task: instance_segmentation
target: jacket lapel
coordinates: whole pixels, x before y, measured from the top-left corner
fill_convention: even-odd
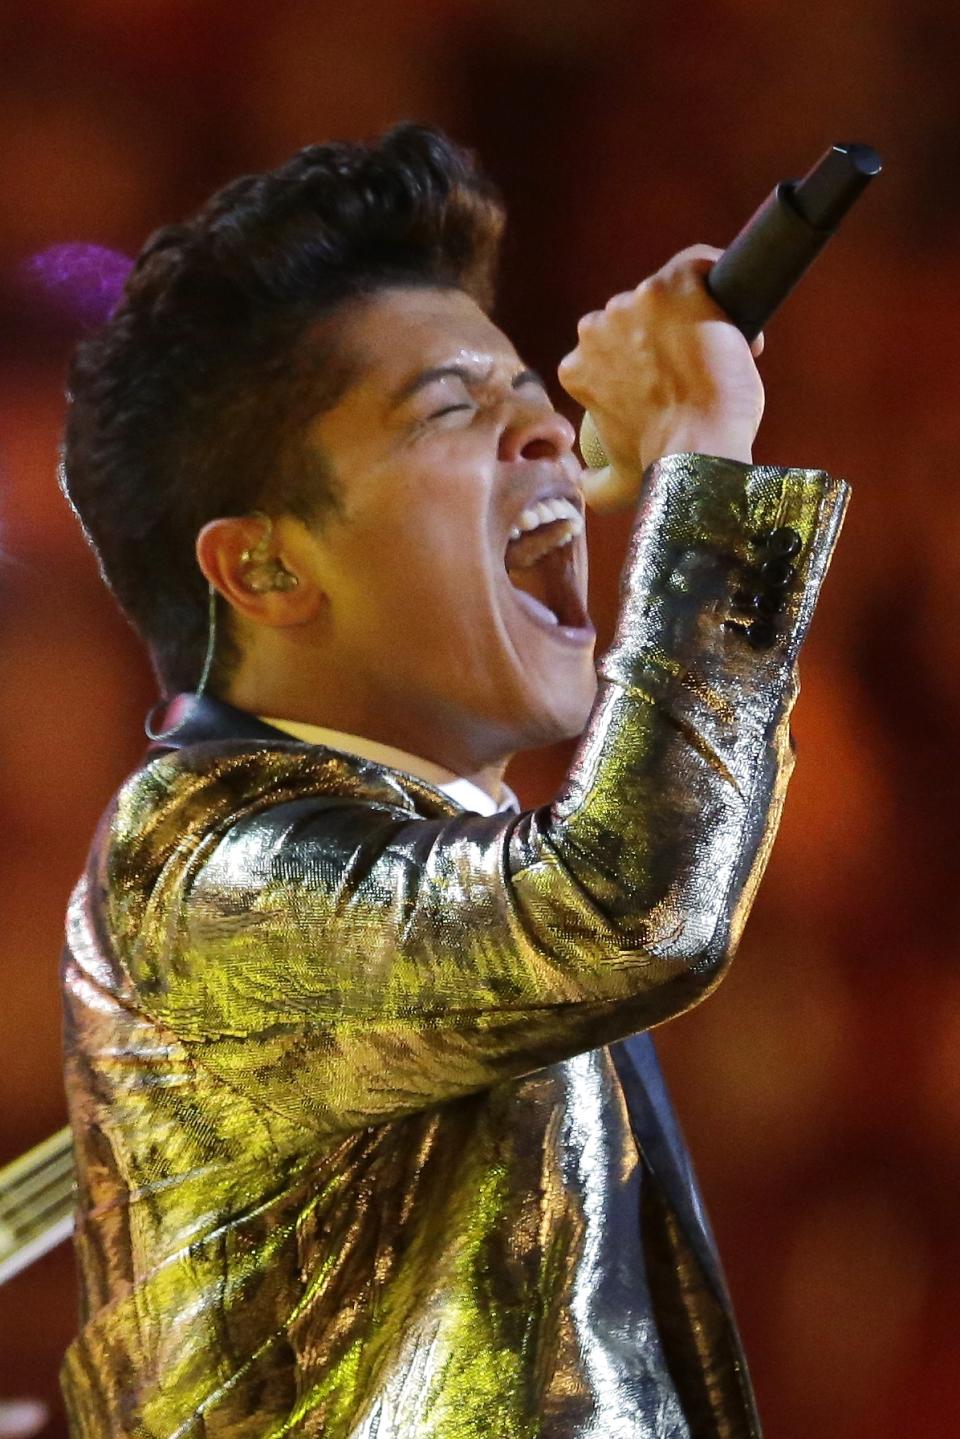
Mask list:
[[[640,1033],[612,1045],[610,1050],[626,1099],[632,1128],[642,1155],[683,1228],[687,1240],[722,1307],[729,1312],[731,1306],[714,1239],[704,1207],[690,1157],[668,1094],[653,1042],[649,1034]]]

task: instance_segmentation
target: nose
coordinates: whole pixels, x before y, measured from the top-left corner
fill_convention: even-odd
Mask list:
[[[499,458],[504,461],[529,460],[558,460],[572,453],[576,436],[573,426],[558,411],[541,409],[536,413],[518,409],[503,431],[500,439]]]

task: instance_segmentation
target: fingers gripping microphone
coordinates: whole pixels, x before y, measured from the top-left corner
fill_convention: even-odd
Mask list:
[[[707,290],[748,340],[752,342],[835,232],[846,213],[881,168],[880,158],[870,146],[850,143],[831,146],[801,182],[781,181],[708,272]],[[580,445],[583,458],[591,468],[602,469],[609,464],[589,412],[581,425]],[[623,488],[611,476],[610,485],[591,485],[590,502],[599,509],[617,506],[623,499]]]

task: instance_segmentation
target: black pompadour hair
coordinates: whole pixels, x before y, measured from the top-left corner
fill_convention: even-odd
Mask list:
[[[195,559],[195,536],[210,519],[262,509],[315,522],[337,503],[336,479],[305,433],[309,420],[336,402],[347,377],[335,344],[317,339],[316,322],[349,301],[395,285],[461,288],[489,309],[504,213],[495,193],[470,156],[435,129],[404,123],[373,143],[310,145],[274,171],[243,176],[216,193],[193,220],[159,229],[145,245],[127,281],[122,300],[105,326],[78,346],[70,371],[63,467],[64,489],[98,558],[104,579],[149,650],[163,692],[195,687],[202,665],[207,633],[207,586]],[[239,653],[232,627],[222,625],[212,685],[222,684]]]

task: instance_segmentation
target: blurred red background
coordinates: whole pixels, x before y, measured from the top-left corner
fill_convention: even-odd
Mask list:
[[[768,407],[758,458],[828,468],[854,482],[854,500],[803,663],[804,690],[794,722],[801,756],[776,850],[732,975],[708,1005],[661,1031],[661,1048],[720,1239],[769,1433],[779,1439],[939,1439],[960,1433],[956,1402],[960,1160],[960,981],[954,752],[960,706],[958,200],[947,175],[960,131],[960,10],[947,0],[765,6],[741,0],[714,3],[547,0],[369,0],[248,5],[222,0],[6,0],[0,12],[0,731],[0,1040],[3,1058],[0,1164],[62,1124],[57,966],[63,909],[101,808],[142,750],[141,718],[155,696],[146,660],[107,595],[54,479],[66,355],[83,322],[23,279],[23,261],[53,245],[77,240],[134,254],[153,227],[189,212],[233,174],[274,165],[305,142],[370,135],[402,117],[433,120],[476,149],[505,192],[512,216],[500,318],[530,362],[548,373],[573,342],[576,319],[692,241],[724,244],[778,179],[801,173],[832,140],[865,139],[882,151],[888,169],[767,334]],[[34,1393],[52,1404],[49,1437],[65,1435],[55,1373],[76,1321],[71,1255],[65,1246],[0,1289],[0,1396]],[[609,635],[628,520],[593,521],[594,606],[603,637]],[[527,803],[549,799],[567,755],[554,752],[518,761],[513,780]]]

